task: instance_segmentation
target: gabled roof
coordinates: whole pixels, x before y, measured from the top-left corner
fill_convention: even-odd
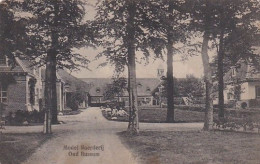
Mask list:
[[[90,88],[89,87],[85,82],[80,79],[75,77],[66,71],[62,69],[59,69],[57,72],[57,73],[60,77],[65,83],[66,87],[66,90],[69,92],[74,92],[78,89],[80,89],[80,90],[85,92],[89,92]]]
[[[33,67],[31,67],[32,63],[31,62],[27,60],[23,60],[18,58],[14,59],[16,60],[16,65],[14,67],[8,66],[1,66],[0,68],[0,72],[5,73],[28,73],[32,75],[33,75]]]
[[[60,70],[57,70],[57,75],[56,73],[57,79],[58,80],[60,80],[65,83],[66,91],[69,92],[74,92],[78,89],[80,89],[80,90],[85,92],[89,92],[89,88],[87,84],[88,83],[86,83],[78,78],[75,77],[66,71],[62,69],[58,69]],[[41,75],[43,80],[45,80],[45,75],[46,69],[42,69]]]
[[[137,81],[137,90],[138,96],[145,96],[152,95],[152,91],[161,83],[160,80],[161,79],[155,78],[138,78]]]
[[[83,78],[82,80],[87,83],[90,87],[90,89],[89,94],[92,96],[103,96],[104,93],[107,86],[107,85],[112,84],[112,82],[113,80],[109,78]],[[136,82],[137,88],[137,92],[138,96],[150,96],[152,95],[152,91],[157,87],[160,82],[160,80],[156,78],[137,78]],[[124,96],[128,96],[128,94],[126,90],[124,93]]]
[[[104,93],[107,86],[107,85],[112,83],[112,79],[108,78],[82,78],[81,80],[85,82],[88,85],[89,89],[89,94],[92,96],[103,96],[103,92]]]
[[[233,67],[225,74],[223,78],[225,83],[228,83],[233,82],[234,79],[236,79],[240,81],[251,81],[260,80],[260,70],[257,70],[257,69],[254,65],[243,60],[239,60],[237,64]],[[232,72],[234,68],[236,72],[233,76],[232,73]]]

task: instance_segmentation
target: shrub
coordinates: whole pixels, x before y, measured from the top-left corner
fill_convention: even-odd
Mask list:
[[[174,106],[178,109],[185,110],[195,111],[204,112],[205,111],[205,107],[200,105],[195,105],[197,106],[193,105],[195,106],[181,105],[176,105]]]
[[[214,122],[214,126],[218,129],[220,128],[232,130],[237,130],[242,128],[244,131],[249,130],[253,130],[255,126],[256,127],[259,128],[260,118],[260,112],[256,112],[241,110],[227,110],[225,113],[225,117],[223,120],[215,119]]]
[[[34,110],[30,112],[28,111],[17,110],[15,113],[10,112],[6,119],[8,124],[13,125],[22,125],[26,120],[29,123],[43,123],[44,121],[44,111],[40,111]]]

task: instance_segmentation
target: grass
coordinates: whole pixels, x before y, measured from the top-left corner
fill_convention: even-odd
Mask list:
[[[154,109],[141,109],[139,113],[139,117],[141,122],[152,122],[156,123],[165,122],[167,114],[167,109],[165,108],[156,108]],[[204,114],[203,112],[193,111],[183,110],[175,109],[175,121],[178,122],[202,122],[204,119]]]
[[[0,134],[0,163],[3,164],[17,164],[21,163],[27,159],[36,149],[37,148],[50,138],[51,136],[44,135],[41,133],[30,133],[28,134]]]
[[[256,134],[250,134],[234,132],[227,132],[213,131],[211,132],[197,131],[179,132],[153,131],[143,131],[137,136],[132,136],[125,132],[118,133],[122,141],[133,153],[142,164],[165,164],[192,163],[196,164],[217,163],[224,163],[228,164],[232,163],[237,164],[243,164],[248,163],[255,164],[259,163],[260,159],[260,136]]]
[[[153,108],[147,109],[149,108],[139,109],[139,121],[142,122],[158,123],[162,123],[166,122],[167,109],[165,108]],[[194,111],[185,110],[175,109],[175,121],[178,122],[203,122],[204,118],[204,112]],[[128,117],[117,117],[117,120],[115,121],[128,121]],[[111,117],[107,115],[107,114],[104,110],[103,112],[103,116],[109,120],[111,120]]]

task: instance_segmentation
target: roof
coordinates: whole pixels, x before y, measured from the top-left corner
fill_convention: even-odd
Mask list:
[[[57,70],[57,74],[56,75],[58,80],[62,80],[65,84],[66,90],[68,92],[74,92],[78,90],[76,89],[80,89],[80,90],[85,92],[89,92],[89,89],[88,84],[78,78],[77,78],[66,71],[62,69],[58,69],[60,70]],[[42,69],[41,75],[43,80],[45,79],[45,75],[46,69]]]
[[[254,65],[243,60],[239,60],[239,62],[234,66],[225,74],[223,78],[225,83],[227,83],[231,82],[235,79],[237,79],[241,81],[251,81],[260,80],[260,73]],[[232,74],[232,70],[235,69],[236,72],[233,76]]]
[[[14,67],[8,66],[1,66],[0,68],[0,72],[2,72],[9,73],[7,72],[14,73],[23,73],[27,72],[28,73],[33,74],[33,67],[31,67],[32,63],[30,61],[26,60],[22,60],[18,58],[16,58],[16,65]]]
[[[81,80],[85,82],[89,87],[90,88],[89,90],[89,94],[92,96],[103,96],[103,92],[104,93],[107,86],[107,85],[112,83],[112,79],[108,78],[82,78]]]
[[[60,77],[65,83],[66,87],[66,90],[69,92],[74,92],[78,89],[80,89],[80,90],[85,92],[89,92],[89,88],[90,89],[88,85],[83,81],[81,79],[77,78],[66,71],[62,69],[59,69],[57,72],[57,73]]]
[[[113,80],[109,78],[82,78],[83,81],[87,83],[90,87],[90,89],[89,94],[92,96],[103,96],[103,95],[108,84],[112,84],[112,82]],[[157,87],[160,82],[160,80],[156,78],[137,78],[136,82],[137,86],[137,92],[138,96],[148,96],[152,95],[152,91]],[[129,94],[126,92],[125,91],[124,96],[126,96]]]
[[[153,90],[161,83],[160,79],[156,78],[138,78],[137,81],[137,90],[138,96],[144,96],[151,95]]]

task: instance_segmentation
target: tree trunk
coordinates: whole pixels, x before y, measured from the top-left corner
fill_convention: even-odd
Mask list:
[[[56,97],[56,72],[57,71],[53,72],[53,67],[57,68],[56,67],[55,61],[56,57],[54,57],[52,52],[51,51],[47,53],[46,71],[45,74],[45,89],[44,93],[45,97],[45,115],[44,126],[44,130],[43,130],[45,134],[48,134],[52,132],[51,129],[52,111],[54,111],[55,106],[53,103],[53,99],[57,98]],[[55,90],[52,88],[54,88],[53,83],[54,79],[55,81]]]
[[[128,128],[129,130],[131,125],[132,111],[132,91],[130,89],[130,67],[128,63],[128,87],[129,101],[129,121]]]
[[[51,67],[51,72],[52,76],[51,81],[51,87],[53,95],[52,100],[52,111],[51,109],[52,117],[52,122],[53,124],[57,124],[58,122],[57,113],[58,115],[57,106],[57,96],[56,83],[57,79],[56,72],[57,72],[56,68],[57,64],[57,60],[56,58],[58,54],[56,48],[59,44],[58,37],[58,33],[56,30],[58,26],[58,19],[60,18],[57,18],[58,13],[59,9],[57,2],[58,1],[53,1],[54,7],[54,15],[55,13],[53,27],[51,35],[52,43],[52,47],[50,52],[51,52],[52,57],[52,61],[53,63]]]
[[[202,47],[202,59],[204,71],[205,80],[206,90],[205,111],[204,128],[202,129],[207,130],[211,130],[213,127],[213,107],[212,90],[212,73],[211,68],[209,62],[208,50],[209,34],[206,30],[204,33]]]
[[[53,63],[50,69],[51,69],[51,88],[52,92],[51,103],[52,104],[51,106],[52,108],[51,107],[52,120],[51,118],[52,124],[57,124],[58,122],[57,113],[58,115],[57,106],[57,97],[56,82],[56,78],[57,80],[56,75],[56,55],[55,51],[53,55],[52,53],[52,63]]]
[[[174,122],[174,97],[173,93],[174,89],[173,76],[173,34],[172,27],[170,24],[168,28],[167,41],[168,41],[167,46],[167,115],[166,122],[170,122],[170,123]],[[173,12],[173,5],[170,1],[168,11],[170,15],[169,18],[170,21],[171,19],[171,15]]]
[[[223,43],[224,35],[224,31],[225,30],[221,29],[220,40],[219,46],[218,59],[218,88],[219,92],[217,93],[219,93],[218,98],[219,102],[218,100],[219,109],[218,116],[220,120],[224,118],[224,89],[223,72],[223,66],[224,50]]]
[[[127,8],[129,16],[128,15],[127,24],[127,32],[128,38],[127,42],[128,52],[128,62],[129,68],[128,66],[129,72],[129,92],[130,96],[129,103],[131,100],[130,110],[131,115],[130,116],[128,129],[130,133],[135,134],[139,133],[139,129],[138,110],[137,102],[138,100],[137,96],[136,77],[136,72],[135,53],[135,34],[134,23],[134,19],[136,12],[136,5],[134,1],[128,1],[129,4]]]

